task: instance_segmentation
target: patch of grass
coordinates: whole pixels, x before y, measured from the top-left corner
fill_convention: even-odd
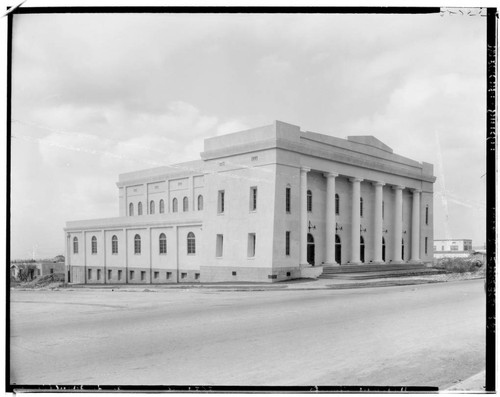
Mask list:
[[[433,267],[438,269],[442,269],[452,273],[464,273],[468,272],[473,273],[477,272],[484,271],[484,265],[480,259],[472,257],[467,257],[465,258],[441,258],[435,263]]]

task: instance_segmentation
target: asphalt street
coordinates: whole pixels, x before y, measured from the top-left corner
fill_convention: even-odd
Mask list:
[[[165,289],[150,293],[141,288],[129,291],[89,289],[50,291],[11,291],[10,342],[10,384],[139,385],[309,385],[436,386],[444,388],[484,370],[485,350],[485,297],[482,280],[396,287],[349,290],[302,290],[222,291],[214,289]]]

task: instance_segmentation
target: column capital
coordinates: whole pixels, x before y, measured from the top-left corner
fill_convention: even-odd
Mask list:
[[[311,168],[307,167],[301,167],[300,170],[302,172],[306,172],[306,173],[311,171]]]
[[[422,190],[418,189],[412,189],[413,194],[419,194],[423,191]]]
[[[338,177],[339,174],[338,173],[330,172],[326,172],[322,174],[325,176],[323,177],[329,178],[333,178]]]
[[[372,184],[375,186],[385,186],[385,183],[383,182],[373,182]]]
[[[353,178],[349,178],[349,181],[354,183],[355,182],[362,182],[363,180],[362,178],[352,177]]]
[[[405,187],[400,185],[399,185],[392,186],[392,189],[397,190],[404,190],[405,188]]]

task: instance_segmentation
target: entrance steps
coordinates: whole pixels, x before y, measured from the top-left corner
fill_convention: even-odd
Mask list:
[[[439,274],[446,273],[446,271],[430,268],[422,264],[364,264],[360,265],[323,266],[323,272],[320,278],[325,279],[363,280],[384,278],[407,277]]]

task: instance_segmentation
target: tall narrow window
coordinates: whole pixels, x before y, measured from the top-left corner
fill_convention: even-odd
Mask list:
[[[162,198],[159,203],[159,213],[164,213],[164,201]]]
[[[287,213],[290,213],[291,209],[291,189],[290,187],[286,187],[286,192],[285,205],[285,209]]]
[[[257,208],[257,187],[251,187],[250,190],[250,211],[255,211]]]
[[[339,235],[337,233],[335,236],[335,261],[337,264],[341,264],[341,248],[342,248],[341,244],[341,240]]]
[[[134,254],[140,254],[141,252],[141,238],[137,233],[134,238]]]
[[[335,214],[338,215],[339,215],[340,211],[340,199],[338,194],[335,194]]]
[[[308,212],[312,212],[312,194],[311,190],[307,190],[307,210]]]
[[[139,202],[138,205],[138,215],[142,215],[143,214],[142,207],[142,202]]]
[[[189,202],[187,197],[184,197],[183,200],[183,212],[187,212],[188,210]]]
[[[159,253],[162,254],[166,254],[167,252],[167,242],[166,235],[163,233],[161,233],[159,237]]]
[[[224,214],[225,207],[224,209],[225,204],[224,202],[225,196],[225,192],[224,190],[220,190],[218,193],[218,213],[222,214],[223,212]]]
[[[428,225],[429,211],[429,207],[430,206],[426,205],[425,212],[425,224]]]
[[[199,195],[197,199],[198,211],[204,210],[203,209],[203,196],[201,195]]]
[[[178,210],[178,202],[177,198],[174,198],[172,202],[172,212],[177,212]]]
[[[428,248],[427,250],[428,244],[428,237],[425,237],[424,246],[424,251],[426,255],[428,250]]]
[[[92,279],[92,269],[88,269],[88,278],[89,280]]]
[[[363,198],[360,198],[360,217],[363,217]]]
[[[401,255],[401,258],[404,262],[404,247],[405,249],[404,239],[402,239]]]
[[[290,231],[286,231],[285,238],[285,255],[288,256],[290,255]]]
[[[384,215],[385,211],[385,204],[383,200],[382,202],[382,219],[384,219],[385,213]]]
[[[365,245],[363,236],[360,236],[360,260],[363,264],[365,261]]]
[[[129,216],[133,216],[134,214],[134,208],[133,203],[130,203],[129,206]]]
[[[73,242],[73,252],[74,254],[78,254],[78,238],[76,237],[74,237]]]
[[[196,243],[195,236],[193,232],[189,232],[187,236],[187,253],[190,254],[195,254],[196,252]]]
[[[93,254],[97,254],[97,239],[94,235],[91,240],[91,253]]]
[[[255,256],[256,242],[256,234],[254,233],[249,233],[248,236],[248,254],[247,252],[248,257],[253,257]]]
[[[382,261],[386,262],[385,261],[386,253],[386,249],[385,238],[382,238]]]
[[[223,255],[223,235],[221,234],[217,234],[216,237],[216,257],[222,257]]]
[[[153,200],[151,200],[150,203],[150,210],[149,212],[150,214],[154,214],[155,212],[155,204]]]
[[[101,269],[97,269],[97,280],[100,280],[101,276]]]
[[[112,254],[118,254],[118,239],[116,235],[113,235],[112,238]]]

